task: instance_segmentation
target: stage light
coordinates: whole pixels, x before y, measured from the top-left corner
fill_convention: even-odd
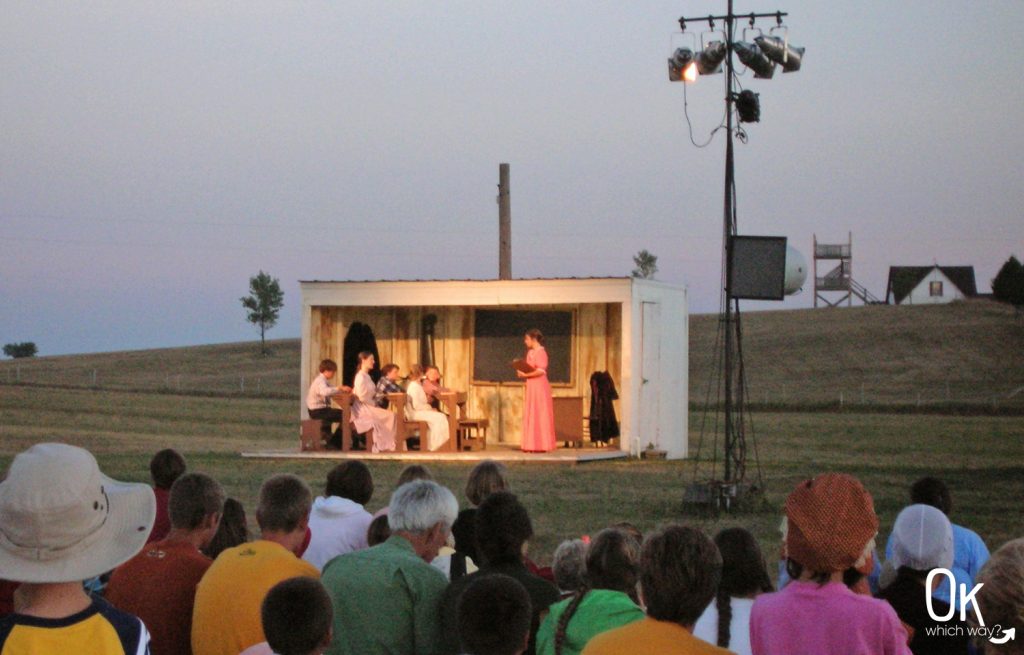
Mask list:
[[[726,56],[727,52],[725,43],[721,41],[710,41],[696,57],[697,69],[700,75],[708,75],[720,73],[722,64]]]
[[[742,63],[752,70],[755,78],[769,79],[774,75],[775,63],[764,54],[756,43],[752,43],[740,41],[733,44],[733,48]]]
[[[692,82],[696,80],[698,75],[697,66],[693,50],[681,47],[676,49],[672,56],[668,59],[669,75],[670,82],[686,81],[684,82]]]
[[[782,66],[784,72],[794,72],[800,69],[805,48],[790,46],[787,41],[778,36],[760,36],[755,38],[755,42],[766,57]]]

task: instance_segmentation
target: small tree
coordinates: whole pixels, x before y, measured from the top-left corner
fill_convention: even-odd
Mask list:
[[[1014,305],[1018,307],[1024,306],[1024,266],[1015,256],[1011,256],[1003,265],[991,283],[994,299]]]
[[[280,288],[279,281],[261,270],[257,275],[250,278],[250,291],[249,296],[240,298],[243,307],[247,310],[247,320],[259,328],[261,339],[261,352],[264,356],[268,352],[265,343],[265,332],[275,326],[279,316],[279,312],[283,305],[283,293]]]
[[[634,255],[633,260],[636,267],[631,273],[632,277],[643,279],[653,279],[658,270],[657,261],[657,256],[652,254],[645,249]]]
[[[35,342],[22,342],[20,343],[12,343],[4,345],[3,350],[4,355],[13,359],[34,357],[38,351]]]

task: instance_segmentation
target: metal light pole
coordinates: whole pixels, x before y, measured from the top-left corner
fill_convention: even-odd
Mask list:
[[[694,485],[692,496],[696,502],[713,504],[717,507],[728,507],[740,494],[746,478],[746,436],[744,420],[746,393],[739,300],[731,296],[733,237],[737,236],[736,199],[734,156],[734,118],[736,87],[734,62],[736,22],[740,20],[749,20],[752,28],[757,18],[774,18],[781,25],[785,12],[734,14],[732,0],[728,0],[726,15],[679,18],[680,25],[685,33],[686,23],[707,21],[713,30],[715,21],[725,22],[725,58],[726,148],[723,205],[723,267],[721,329],[724,329],[723,348],[721,353],[722,379],[724,387],[723,402],[724,426],[724,474],[722,480],[711,480],[710,484]],[[677,78],[670,73],[671,79],[695,79],[691,76],[681,75]],[[783,43],[783,49],[788,48],[788,43]]]

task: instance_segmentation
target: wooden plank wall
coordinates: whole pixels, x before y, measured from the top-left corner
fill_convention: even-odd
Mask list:
[[[349,326],[358,321],[370,325],[376,337],[382,363],[395,362],[404,375],[419,358],[421,317],[428,312],[438,316],[435,337],[435,355],[446,386],[469,392],[468,412],[473,416],[485,416],[491,418],[490,440],[516,444],[520,442],[524,398],[523,383],[472,384],[473,307],[449,307],[313,307],[310,343],[310,377],[315,377],[320,360],[328,357],[341,363],[344,338]],[[592,372],[608,370],[618,386],[621,379],[621,304],[582,304],[576,305],[529,306],[531,310],[575,310],[576,319],[573,360],[573,379],[571,384],[553,387],[553,396],[579,396],[584,398],[584,415],[589,414],[590,394],[589,379]],[[515,310],[504,305],[501,309]]]

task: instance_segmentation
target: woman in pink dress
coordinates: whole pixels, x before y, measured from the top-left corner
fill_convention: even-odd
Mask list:
[[[535,368],[532,372],[526,373],[517,370],[517,376],[525,380],[525,390],[524,423],[521,449],[525,452],[548,452],[556,449],[556,439],[554,423],[552,394],[547,376],[548,356],[543,346],[543,334],[538,329],[531,329],[524,335],[524,343],[528,349],[526,362]]]

